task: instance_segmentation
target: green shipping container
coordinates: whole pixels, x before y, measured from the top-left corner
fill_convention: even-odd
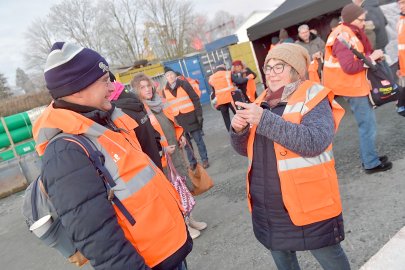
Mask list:
[[[31,125],[31,121],[27,112],[23,112],[21,113],[20,113],[4,117],[5,122],[8,129],[10,131],[26,126],[30,126]],[[5,133],[5,129],[2,122],[0,122],[0,134],[3,133]]]
[[[28,126],[24,126],[14,130],[11,130],[10,133],[13,143],[17,143],[32,138],[32,126],[30,125]],[[6,147],[10,145],[10,142],[6,133],[1,133],[0,136],[0,148]]]

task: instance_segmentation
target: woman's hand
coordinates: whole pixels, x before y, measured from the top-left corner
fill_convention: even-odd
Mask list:
[[[164,148],[165,153],[170,154],[168,155],[172,155],[174,153],[175,149],[176,146],[174,145],[170,145]]]
[[[179,145],[182,149],[186,144],[186,140],[184,136],[181,136],[179,140]]]
[[[250,104],[239,102],[235,102],[236,105],[245,108],[242,110],[237,110],[235,114],[241,117],[248,123],[254,125],[258,125],[262,116],[263,112],[263,108],[254,103],[248,103]]]
[[[234,130],[237,133],[241,132],[248,124],[245,119],[244,119],[240,116],[237,114],[232,118],[231,125],[231,126]]]
[[[384,57],[384,54],[382,50],[380,49],[376,49],[378,50],[374,50],[372,53],[372,54],[369,55],[370,58],[375,61],[379,59]]]

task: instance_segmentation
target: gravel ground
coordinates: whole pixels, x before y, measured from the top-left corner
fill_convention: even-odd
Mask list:
[[[390,171],[369,176],[363,173],[359,158],[357,128],[351,113],[348,110],[334,142],[334,149],[344,209],[346,239],[343,243],[353,269],[357,269],[382,247],[397,231],[405,225],[405,214],[403,210],[405,205],[405,178],[402,174],[405,170],[405,119],[395,114],[393,103],[376,110],[378,125],[378,135],[377,146],[380,154],[387,154],[394,163],[394,168]],[[197,205],[194,212],[195,218],[208,222],[208,227],[194,243],[194,249],[188,258],[189,270],[235,269],[247,269],[262,270],[276,269],[270,254],[254,237],[245,196],[245,174],[247,163],[246,158],[237,155],[229,145],[229,139],[220,114],[205,105],[204,110],[204,131],[211,166],[208,170],[215,181],[215,186],[207,193],[197,197]],[[0,201],[0,261],[1,269],[12,270],[30,269],[35,270],[62,269],[60,270],[77,269],[70,265],[56,252],[44,246],[26,231],[26,226],[20,213],[20,208],[22,201],[22,193],[18,193]],[[308,252],[299,252],[299,259],[302,269],[316,270],[321,268]],[[343,106],[347,107],[346,103],[342,101]],[[81,269],[92,269],[88,266]]]

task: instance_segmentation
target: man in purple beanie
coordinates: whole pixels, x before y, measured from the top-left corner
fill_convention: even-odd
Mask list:
[[[176,192],[164,175],[142,150],[134,131],[137,125],[134,120],[110,103],[109,99],[115,89],[109,78],[109,67],[107,61],[95,51],[69,43],[57,42],[52,47],[45,66],[45,80],[53,101],[34,124],[33,130],[37,153],[42,157],[41,180],[45,191],[54,206],[64,228],[77,249],[69,260],[81,266],[84,260],[78,261],[74,259],[75,255],[80,254],[79,258],[86,257],[95,270],[150,270],[186,270],[185,258],[192,249],[192,241],[187,231]],[[96,166],[97,161],[91,161],[88,152],[71,138],[75,135],[80,135],[102,155],[99,159],[112,179],[107,178]],[[60,138],[59,134],[66,135]]]

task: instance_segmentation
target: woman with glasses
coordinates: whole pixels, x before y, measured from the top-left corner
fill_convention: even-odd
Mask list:
[[[334,101],[334,96],[331,90],[306,79],[310,57],[306,49],[296,44],[285,43],[275,46],[267,55],[263,68],[268,88],[251,104],[235,103],[245,109],[238,110],[232,121],[231,140],[233,148],[240,154],[248,157],[249,161],[247,185],[248,202],[251,213],[254,233],[259,242],[269,249],[278,269],[300,269],[295,251],[309,250],[324,269],[332,270],[337,269],[346,270],[351,268],[340,243],[344,238],[344,231],[340,196],[331,143],[344,112],[343,108]]]

